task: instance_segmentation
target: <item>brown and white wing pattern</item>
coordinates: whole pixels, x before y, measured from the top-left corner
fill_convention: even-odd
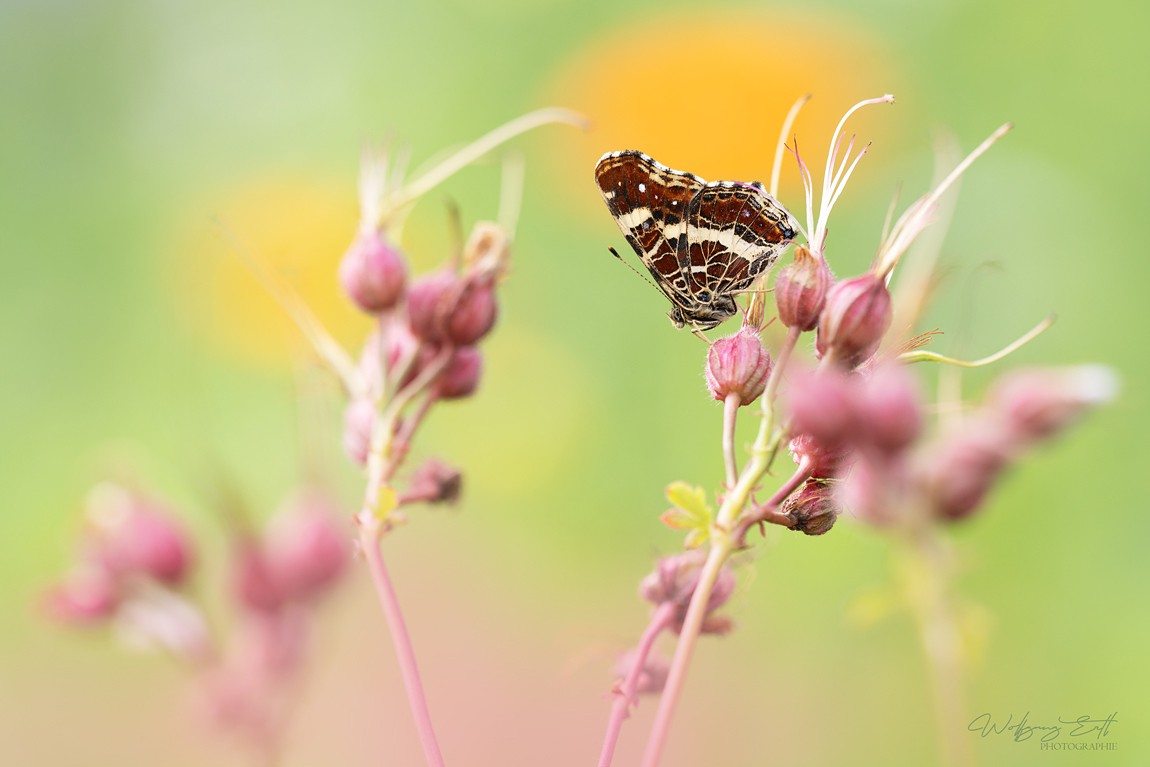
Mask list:
[[[627,150],[608,153],[601,157],[595,169],[596,182],[603,198],[620,229],[659,286],[673,303],[681,304],[686,300],[692,302],[688,274],[679,267],[679,241],[686,231],[687,210],[691,201],[707,182],[697,176],[669,168],[638,151]]]
[[[796,233],[789,213],[757,183],[751,184],[728,181],[717,181],[708,184],[694,196],[687,210],[685,237],[679,239],[680,262],[688,262],[692,293],[703,302],[714,296],[731,294],[747,289],[756,278],[771,266]]]

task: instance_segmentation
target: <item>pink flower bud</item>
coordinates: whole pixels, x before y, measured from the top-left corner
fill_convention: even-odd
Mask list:
[[[789,446],[792,457],[797,464],[808,459],[811,463],[811,478],[833,479],[840,476],[855,462],[855,451],[846,443],[823,444],[809,435],[804,434],[792,439]]]
[[[144,574],[170,585],[177,585],[183,581],[191,566],[194,556],[191,540],[180,526],[163,510],[119,485],[108,482],[95,486],[87,499],[87,511],[95,535],[98,558],[110,572]]]
[[[256,613],[270,613],[279,610],[285,599],[259,541],[247,536],[237,542],[232,577],[232,591],[240,605]]]
[[[371,440],[376,414],[376,406],[371,400],[362,398],[350,401],[344,412],[344,422],[343,441],[345,452],[355,462],[361,465],[365,465],[370,451]]]
[[[819,321],[817,348],[821,355],[834,350],[840,362],[851,369],[875,353],[892,321],[891,297],[883,279],[871,273],[835,284],[830,290]]]
[[[855,433],[858,420],[856,410],[857,378],[844,376],[837,369],[800,373],[794,377],[787,391],[787,406],[792,418],[792,433],[810,435],[815,442],[824,445],[836,445]]]
[[[922,427],[922,417],[916,380],[903,367],[893,364],[884,364],[877,367],[858,398],[858,409],[861,437],[879,449],[888,452],[898,452],[908,447],[918,436]]]
[[[351,299],[365,312],[374,314],[388,310],[396,304],[402,294],[406,278],[406,266],[403,257],[397,248],[388,242],[383,234],[375,230],[359,233],[341,262],[338,274],[342,286]]]
[[[482,371],[482,354],[475,347],[464,347],[456,350],[448,364],[437,380],[435,390],[439,398],[444,400],[463,398],[471,395],[476,391]]]
[[[103,623],[113,615],[120,604],[121,596],[115,578],[103,568],[91,567],[74,572],[47,592],[43,604],[46,615],[52,620],[69,625],[85,626]]]
[[[411,330],[422,340],[432,343],[440,343],[445,335],[447,305],[459,288],[459,279],[449,270],[441,270],[418,278],[409,289],[407,297],[407,310]]]
[[[937,515],[954,520],[965,518],[975,511],[982,503],[993,484],[1012,456],[1013,441],[1006,428],[983,417],[967,422],[961,431],[947,439],[931,458],[925,472],[927,495]]]
[[[734,334],[716,341],[710,345],[704,376],[709,390],[714,399],[724,402],[729,394],[739,394],[740,405],[748,405],[761,395],[765,389],[772,368],[772,361],[758,334],[750,328],[743,328]]]
[[[468,280],[458,295],[454,306],[450,308],[446,323],[446,333],[449,340],[456,346],[468,346],[477,342],[491,330],[496,320],[497,310],[493,281],[488,278]]]
[[[304,494],[290,502],[272,521],[265,537],[264,549],[267,568],[283,597],[290,600],[307,599],[327,590],[342,576],[350,559],[350,535],[337,520],[337,511],[326,497],[313,492]]]
[[[429,458],[417,468],[412,476],[408,491],[404,496],[404,502],[424,502],[432,504],[444,503],[453,504],[460,498],[462,484],[462,475],[457,469],[436,458]]]
[[[640,596],[657,605],[668,601],[676,604],[678,608],[674,629],[680,631],[707,555],[705,551],[695,550],[660,559],[655,570],[642,580],[639,590]],[[707,603],[707,614],[725,604],[733,592],[736,584],[734,574],[724,565],[713,587]],[[728,621],[715,620],[708,626],[705,622],[703,628],[704,633],[723,633],[731,627]]]
[[[895,522],[899,517],[901,510],[892,502],[894,495],[892,491],[895,481],[887,472],[888,467],[867,459],[856,462],[849,474],[839,485],[836,492],[837,502],[858,518],[870,524],[878,526],[886,526]]]
[[[635,694],[657,694],[662,692],[669,674],[670,664],[666,659],[652,651],[647,656],[636,681]],[[631,649],[618,657],[613,669],[614,676],[621,680],[626,679],[632,671],[636,661],[636,651]]]
[[[840,511],[835,500],[831,483],[816,479],[809,479],[794,493],[784,501],[781,511],[790,515],[796,521],[791,529],[810,535],[821,535],[829,531],[834,524]]]
[[[835,281],[823,257],[813,255],[806,246],[796,245],[793,263],[783,268],[776,279],[774,290],[779,320],[786,326],[806,332],[815,328],[826,301],[827,293]]]
[[[1024,444],[1049,438],[1069,425],[1088,409],[1113,399],[1118,389],[1117,377],[1110,368],[1098,365],[1085,365],[1062,369],[1032,369],[1015,371],[1000,378],[991,389],[988,406],[1008,424],[1018,442]]]

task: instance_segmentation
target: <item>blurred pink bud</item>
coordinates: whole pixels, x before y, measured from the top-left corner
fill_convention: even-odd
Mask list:
[[[469,346],[476,343],[490,331],[494,325],[497,315],[497,307],[493,280],[489,278],[468,279],[464,285],[450,310],[446,320],[446,333],[449,340],[456,346]]]
[[[669,661],[652,651],[647,656],[637,678],[634,693],[639,694],[657,694],[662,692],[669,674],[670,666]],[[637,652],[634,648],[618,656],[612,672],[616,678],[622,680],[627,678],[635,665]]]
[[[1028,443],[1048,438],[1072,423],[1088,409],[1112,400],[1116,396],[1119,386],[1118,378],[1111,368],[1099,365],[1085,365],[1069,368],[1024,369],[1008,373],[995,383],[989,396],[989,407],[1008,423],[1020,443]]]
[[[810,535],[822,535],[832,528],[840,511],[836,501],[831,483],[817,479],[808,479],[799,489],[784,501],[781,511],[791,516],[796,521],[791,529]]]
[[[452,358],[435,383],[435,391],[438,397],[445,400],[463,398],[471,395],[476,391],[481,374],[483,365],[482,354],[474,347],[462,347],[455,351]]]
[[[462,483],[462,475],[457,469],[436,458],[429,458],[418,467],[412,476],[408,491],[403,498],[405,502],[447,503],[452,504],[458,500],[461,493]]]
[[[876,367],[872,376],[860,393],[858,408],[862,438],[881,450],[894,453],[904,449],[914,442],[922,429],[922,416],[917,383],[913,376],[900,365],[884,364]]]
[[[796,245],[793,263],[783,268],[776,279],[774,290],[779,319],[785,326],[806,332],[815,328],[826,301],[827,293],[835,281],[823,257],[814,255],[804,245]]]
[[[388,242],[382,233],[373,230],[360,232],[346,253],[339,267],[338,276],[344,290],[363,311],[374,314],[388,310],[396,304],[402,294],[406,278],[406,267],[404,259],[398,248]]]
[[[792,433],[808,435],[817,443],[824,445],[839,444],[854,432],[857,424],[856,401],[857,378],[842,375],[837,369],[801,372],[794,377],[787,391],[786,403],[792,418]]]
[[[940,516],[954,520],[969,516],[981,505],[994,482],[1010,460],[1014,448],[1012,437],[1003,426],[983,417],[965,423],[961,431],[947,439],[933,456],[926,470],[927,495],[934,509]]]
[[[345,451],[350,458],[357,463],[362,465],[366,464],[370,450],[371,440],[376,414],[376,405],[370,399],[360,398],[351,401],[346,407],[344,415],[344,421],[343,442]]]
[[[853,368],[874,354],[892,321],[891,297],[883,279],[872,273],[834,284],[830,290],[819,321],[817,348],[821,355],[834,348],[840,364]]]
[[[330,500],[315,492],[305,492],[282,509],[271,522],[265,537],[264,549],[267,568],[284,600],[307,599],[328,589],[343,575],[351,555],[350,534],[338,520],[338,512]]]
[[[60,583],[50,589],[45,596],[43,604],[45,613],[50,619],[69,625],[96,625],[104,622],[114,614],[121,601],[121,595],[115,578],[103,568],[89,567],[71,573]]]
[[[772,368],[772,361],[758,334],[749,326],[732,335],[713,342],[709,348],[705,372],[707,386],[714,399],[724,402],[731,393],[739,395],[740,405],[748,405],[761,395],[765,389]]]
[[[852,468],[849,475],[839,484],[836,494],[837,502],[855,516],[865,522],[879,526],[885,526],[897,521],[900,510],[896,508],[892,502],[892,487],[894,480],[888,475],[886,466],[881,465],[870,459],[864,459],[857,462]]]
[[[233,594],[240,605],[257,613],[270,613],[279,610],[284,602],[284,597],[271,567],[259,541],[249,536],[238,541],[233,560],[232,584]]]
[[[706,551],[694,550],[660,559],[654,571],[646,576],[640,584],[639,592],[641,597],[657,605],[668,601],[676,604],[679,609],[673,629],[680,630],[707,556]],[[709,613],[725,604],[733,592],[736,584],[735,576],[728,566],[723,566],[709,596],[707,607]],[[723,633],[731,627],[728,622],[716,621],[711,624],[709,632],[707,624],[703,626],[704,633]]]
[[[791,440],[789,447],[792,457],[797,464],[806,459],[810,464],[812,478],[830,479],[840,477],[855,460],[855,450],[845,443],[822,444],[809,435],[801,435]]]
[[[410,327],[416,336],[425,341],[438,344],[444,339],[447,305],[459,288],[459,279],[450,271],[443,269],[418,278],[409,289],[407,299],[407,309]]]
[[[169,514],[120,485],[105,481],[94,488],[87,498],[87,512],[95,533],[98,559],[113,573],[142,573],[170,585],[178,585],[186,576],[194,558],[191,539]]]

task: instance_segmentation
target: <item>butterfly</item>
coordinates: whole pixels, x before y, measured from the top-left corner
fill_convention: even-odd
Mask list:
[[[709,183],[696,175],[668,168],[642,152],[630,150],[605,153],[594,168],[598,188],[618,226],[661,290],[673,305],[668,316],[677,329],[689,325],[696,331],[712,329],[736,313],[735,295],[745,290],[768,269],[795,236],[797,226],[788,211],[757,182],[714,181]]]

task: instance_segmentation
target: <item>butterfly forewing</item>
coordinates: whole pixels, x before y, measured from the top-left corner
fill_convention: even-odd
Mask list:
[[[605,154],[596,167],[596,179],[601,193],[620,229],[657,282],[674,302],[673,294],[685,294],[688,290],[686,275],[681,272],[678,256],[680,239],[685,233],[685,218],[690,201],[706,183],[700,177],[670,169],[638,151],[624,151]]]

